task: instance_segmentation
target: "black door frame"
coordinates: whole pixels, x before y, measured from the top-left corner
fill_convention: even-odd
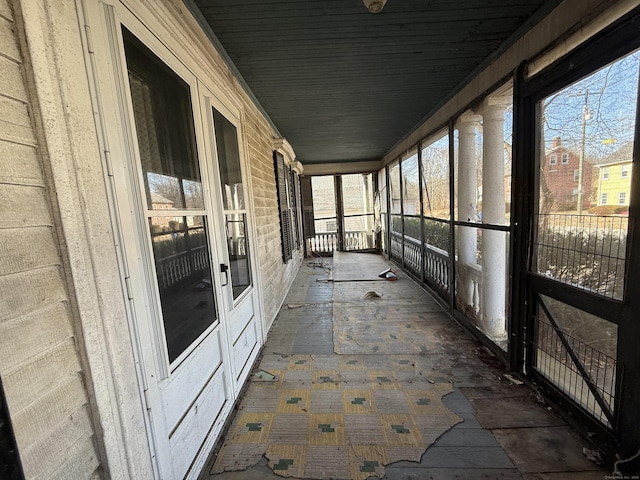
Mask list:
[[[534,216],[537,206],[537,189],[539,173],[537,102],[640,47],[640,6],[531,79],[524,79],[525,65],[520,66],[515,83],[514,115],[515,155],[519,160],[513,166],[514,215],[517,220],[513,227],[514,277],[511,301],[513,305],[510,353],[510,366],[514,370],[526,373],[536,380],[546,383],[532,368],[533,355],[528,346],[535,329],[532,320],[532,306],[538,293],[551,296],[574,307],[589,311],[618,325],[617,377],[613,427],[611,433],[619,444],[620,452],[624,457],[636,453],[640,447],[640,412],[636,406],[640,395],[640,357],[637,352],[640,335],[640,296],[632,291],[640,282],[640,185],[640,171],[632,176],[631,197],[627,243],[627,265],[624,301],[606,299],[532,273]],[[640,156],[640,131],[637,106],[633,161],[636,171]],[[566,407],[573,410],[589,421],[589,417],[568,402]],[[550,388],[549,393],[562,401],[562,395]],[[593,428],[600,426],[594,419]]]

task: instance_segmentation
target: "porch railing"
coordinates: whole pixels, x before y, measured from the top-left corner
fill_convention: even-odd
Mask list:
[[[446,251],[425,243],[423,250],[420,241],[411,237],[405,237],[404,248],[404,253],[402,246],[402,234],[395,232],[391,232],[391,253],[394,258],[404,258],[405,267],[413,271],[413,273],[419,275],[424,262],[424,276],[432,282],[437,287],[445,291],[449,291],[449,279],[450,275],[449,266],[449,255]]]
[[[156,261],[156,272],[160,290],[164,290],[173,286],[184,280],[188,279],[198,272],[207,270],[209,266],[208,252],[206,246],[200,246],[189,251],[169,256]]]
[[[337,249],[337,232],[333,232],[324,232],[318,233],[317,231],[314,237],[307,238],[307,249],[309,252],[320,253],[331,253]]]
[[[316,232],[314,237],[307,238],[307,247],[308,251],[316,253],[332,253],[338,248],[338,235],[335,230],[330,232]],[[373,242],[373,237],[365,231],[349,231],[345,233],[345,243],[344,247],[346,251],[354,251],[370,249],[374,247]]]

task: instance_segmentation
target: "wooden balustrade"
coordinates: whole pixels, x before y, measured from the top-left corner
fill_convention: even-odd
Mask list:
[[[324,233],[318,233],[313,237],[307,239],[307,248],[309,252],[318,253],[331,253],[336,250],[337,246],[337,232],[326,232]]]
[[[173,255],[157,260],[156,265],[156,270],[159,287],[162,290],[169,288],[183,280],[187,279],[197,272],[204,271],[209,268],[209,260],[206,246],[201,246],[186,252]]]
[[[476,315],[479,315],[481,308],[481,304],[482,268],[480,265],[476,264],[466,265],[466,267],[468,274],[468,280],[471,284],[471,308]]]
[[[337,232],[325,232],[317,234],[313,237],[307,239],[307,250],[314,253],[332,253],[337,249],[338,241]],[[373,238],[364,231],[353,231],[345,233],[344,247],[346,251],[355,251],[373,248]]]
[[[418,276],[421,268],[424,268],[424,276],[439,288],[445,291],[449,291],[449,257],[448,252],[428,244],[425,244],[423,249],[421,249],[421,242],[411,237],[405,237],[404,246],[404,254],[403,256],[402,239],[401,233],[391,232],[391,251],[393,259],[404,258],[404,264]]]

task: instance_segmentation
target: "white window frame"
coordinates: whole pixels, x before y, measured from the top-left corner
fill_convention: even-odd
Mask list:
[[[568,153],[562,153],[561,158],[561,163],[564,164],[568,164],[569,162],[569,157]]]
[[[619,192],[618,197],[618,204],[621,205],[626,205],[626,192],[622,191],[624,192]]]
[[[557,155],[555,154],[551,154],[549,158],[549,161],[550,165],[557,165]]]
[[[620,168],[620,177],[623,178],[627,178],[629,175],[629,165],[627,164],[622,164]]]
[[[602,192],[604,193],[601,193],[600,201],[600,205],[607,205],[608,199],[608,193],[606,192]]]

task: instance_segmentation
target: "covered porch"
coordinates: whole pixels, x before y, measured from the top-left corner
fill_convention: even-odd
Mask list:
[[[378,254],[337,252],[332,258],[309,258],[304,262],[268,336],[264,350],[219,450],[215,452],[201,478],[214,480],[296,478],[329,479],[365,479],[372,476],[388,479],[466,479],[489,478],[512,479],[601,479],[612,471],[610,465],[598,465],[587,457],[598,449],[560,418],[553,404],[547,403],[537,391],[509,376],[500,362],[451,318],[447,312],[413,280],[398,271],[399,281],[389,281],[378,277],[379,272],[394,266]]]

